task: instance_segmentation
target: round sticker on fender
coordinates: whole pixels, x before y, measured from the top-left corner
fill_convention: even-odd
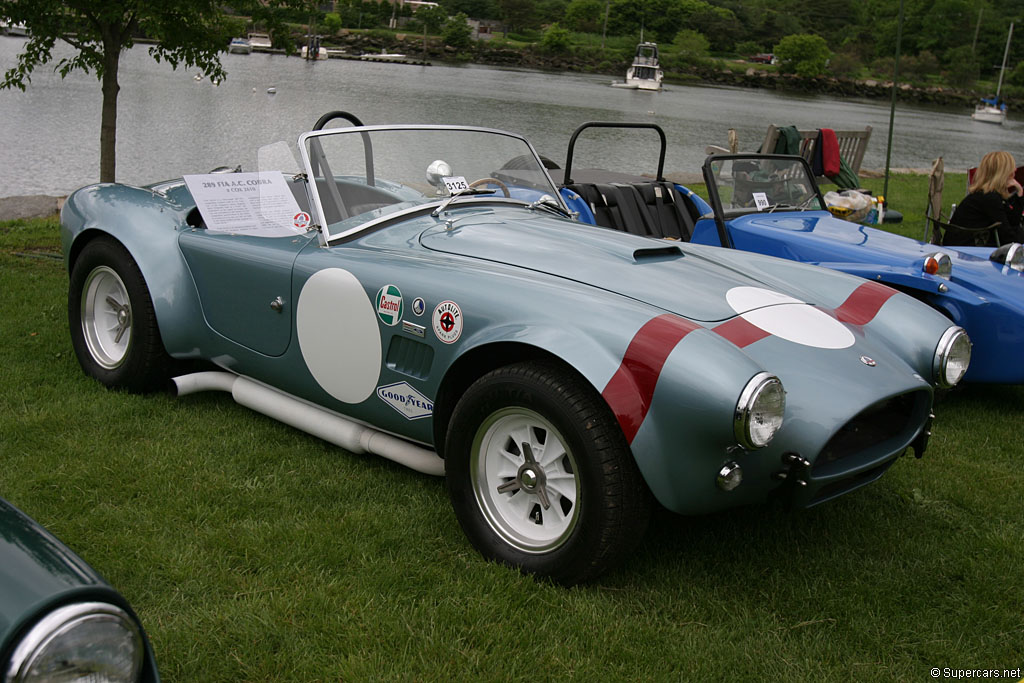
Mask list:
[[[432,317],[432,326],[436,336],[442,343],[451,344],[458,340],[461,336],[463,325],[462,313],[459,307],[455,302],[449,300],[442,302],[435,307]]]
[[[403,299],[400,290],[394,285],[388,284],[381,288],[376,295],[376,311],[379,318],[385,325],[392,326],[396,325],[402,318],[403,306]]]

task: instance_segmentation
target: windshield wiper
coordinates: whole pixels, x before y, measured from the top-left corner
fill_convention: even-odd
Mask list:
[[[481,195],[489,195],[493,194],[497,191],[493,189],[471,188],[467,188],[453,194],[449,197],[438,207],[431,213],[431,217],[438,217],[440,213],[446,210],[449,205],[457,198],[464,196]]]

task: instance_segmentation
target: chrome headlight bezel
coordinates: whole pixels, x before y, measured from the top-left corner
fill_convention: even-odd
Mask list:
[[[737,402],[734,417],[734,436],[741,447],[748,450],[763,448],[769,444],[782,425],[785,411],[785,390],[779,378],[767,372],[760,372],[749,380],[742,391]]]
[[[947,253],[941,252],[936,252],[925,257],[924,263],[922,269],[924,273],[936,276],[947,280],[951,280],[952,268],[952,262],[951,258]]]
[[[1019,272],[1024,272],[1024,246],[1019,243],[1011,243],[1006,257],[1005,264],[1008,267]]]
[[[1014,242],[1002,246],[996,249],[992,254],[990,258],[1017,272],[1024,272],[1024,245]]]
[[[937,386],[946,389],[951,388],[961,381],[969,368],[972,344],[969,337],[964,329],[958,326],[951,326],[943,333],[936,347],[933,362],[933,375]]]
[[[3,680],[15,683],[50,680],[55,672],[35,668],[60,651],[63,667],[75,667],[74,671],[80,675],[84,673],[100,674],[101,680],[124,681],[138,681],[143,667],[145,646],[140,626],[125,610],[113,604],[102,602],[81,602],[58,607],[39,619],[20,640],[12,654]]]

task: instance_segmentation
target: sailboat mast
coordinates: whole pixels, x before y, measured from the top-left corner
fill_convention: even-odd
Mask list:
[[[1014,22],[1011,22],[1009,30],[1002,63],[999,76],[996,95],[998,99],[1001,90],[1001,86],[1006,66],[1008,55],[1014,24]]]

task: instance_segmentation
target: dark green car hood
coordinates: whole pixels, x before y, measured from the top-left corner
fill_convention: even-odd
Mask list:
[[[36,613],[42,607],[67,599],[71,594],[92,593],[110,602],[112,594],[116,594],[102,578],[78,556],[37,523],[4,500],[0,499],[0,650],[28,616]]]

